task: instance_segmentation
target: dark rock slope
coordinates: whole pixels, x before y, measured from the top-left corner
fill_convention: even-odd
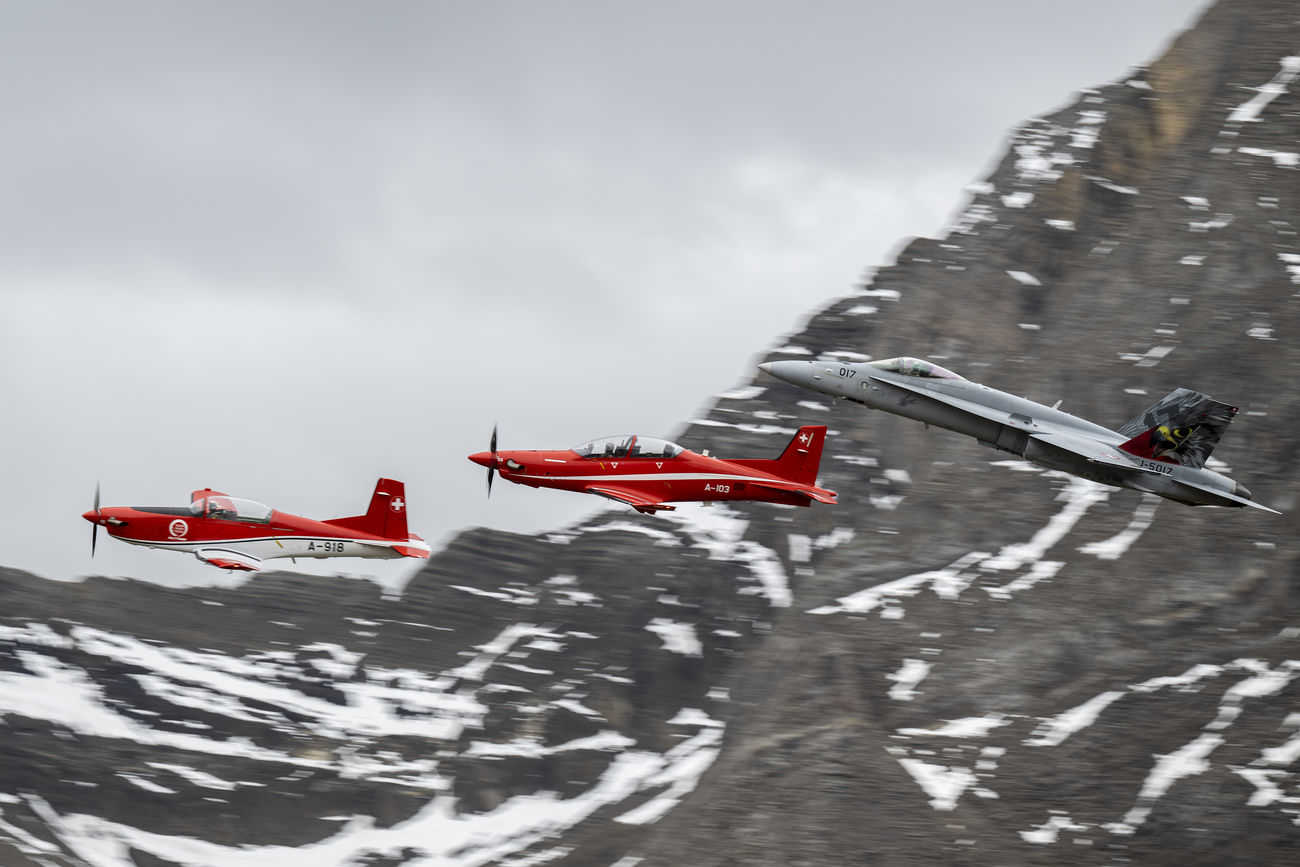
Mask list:
[[[657,519],[614,507],[587,523],[533,539],[480,530],[462,534],[393,598],[365,583],[268,574],[236,590],[176,590],[97,579],[73,586],[0,571],[0,865],[579,865],[1291,864],[1300,840],[1300,594],[1297,588],[1297,311],[1300,277],[1300,24],[1289,1],[1239,0],[1216,5],[1156,63],[1013,132],[1010,150],[940,240],[916,239],[851,295],[831,302],[767,358],[928,356],[972,378],[1116,427],[1177,386],[1198,389],[1242,408],[1214,455],[1261,500],[1286,514],[1187,507],[1038,470],[955,435],[819,397],[761,377],[718,399],[677,439],[720,455],[771,456],[801,422],[831,425],[821,483],[841,493],[838,508],[694,507]]]

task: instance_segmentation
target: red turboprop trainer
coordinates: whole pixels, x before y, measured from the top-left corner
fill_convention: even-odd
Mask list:
[[[807,426],[800,428],[777,460],[724,460],[692,452],[663,439],[630,435],[600,438],[563,451],[498,451],[496,428],[491,437],[490,450],[469,456],[470,460],[488,469],[488,491],[490,495],[494,471],[512,483],[594,494],[629,505],[643,514],[675,509],[669,502],[756,501],[808,507],[813,500],[835,505],[835,493],[817,486],[816,479],[827,430],[826,426]]]
[[[162,549],[194,553],[199,560],[223,569],[260,572],[266,559],[279,558],[329,558],[334,557],[387,558],[408,557],[428,559],[431,547],[418,536],[408,533],[403,482],[380,478],[365,515],[321,521],[277,511],[258,502],[234,497],[209,489],[194,491],[188,507],[100,507],[97,486],[94,508],[82,516],[96,526],[92,535],[92,551],[94,555],[98,528],[103,525],[111,536],[132,544]]]

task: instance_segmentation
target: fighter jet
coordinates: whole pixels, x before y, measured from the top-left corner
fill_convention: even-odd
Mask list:
[[[1039,466],[1104,484],[1154,494],[1183,504],[1254,508],[1280,514],[1253,501],[1250,492],[1234,479],[1205,468],[1206,460],[1239,409],[1189,389],[1178,389],[1115,431],[1056,409],[976,383],[931,362],[910,356],[858,363],[827,361],[779,361],[760,364],[758,368],[777,379],[831,396],[974,437],[984,445],[1020,456]]]

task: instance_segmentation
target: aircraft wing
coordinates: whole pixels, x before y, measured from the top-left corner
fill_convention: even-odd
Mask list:
[[[784,483],[776,481],[746,479],[746,483],[750,486],[801,494],[819,502],[831,505],[838,505],[834,493],[820,488],[804,485],[794,482]]]
[[[1065,433],[1058,430],[1031,430],[1015,422],[1010,413],[955,396],[947,395],[940,397],[921,387],[891,379],[888,383],[943,402],[976,416],[1008,426],[1023,432],[1031,438],[1075,454],[1091,462],[1135,471],[1161,474],[1155,470],[1145,469],[1118,449],[1086,436]]]
[[[1030,438],[1079,456],[1090,462],[1155,475],[1163,475],[1157,470],[1149,469],[1127,456],[1119,449],[1086,437],[1072,436],[1055,431],[1029,433]]]
[[[195,551],[196,557],[202,561],[218,568],[232,570],[252,572],[261,571],[263,561],[257,558],[242,552],[226,548],[217,548],[201,548]]]
[[[673,511],[675,507],[664,504],[662,500],[632,489],[611,485],[592,485],[585,488],[585,492],[594,494],[629,505],[642,513],[652,513],[656,511]]]

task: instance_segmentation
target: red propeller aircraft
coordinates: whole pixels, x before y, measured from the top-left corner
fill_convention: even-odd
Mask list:
[[[642,514],[675,509],[669,502],[758,501],[808,507],[813,500],[834,505],[836,493],[815,485],[827,426],[807,426],[800,428],[777,460],[723,460],[687,450],[666,440],[632,435],[599,438],[568,450],[546,451],[497,451],[497,433],[494,427],[489,451],[470,455],[468,459],[488,469],[488,492],[490,496],[494,471],[512,483],[594,494],[632,506]]]
[[[94,508],[82,516],[95,525],[92,535],[92,557],[95,551],[98,527],[103,525],[111,536],[132,544],[162,549],[194,553],[199,560],[225,570],[260,571],[265,560],[276,558],[329,558],[334,557],[387,558],[408,557],[428,559],[431,547],[418,536],[408,533],[403,482],[380,478],[365,515],[321,521],[281,512],[256,502],[207,489],[192,492],[189,507],[100,507],[97,485]]]

